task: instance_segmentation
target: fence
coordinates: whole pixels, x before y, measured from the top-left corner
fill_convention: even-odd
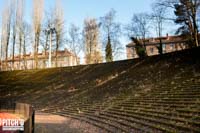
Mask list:
[[[24,118],[24,131],[20,132],[21,133],[34,133],[34,129],[35,117],[35,113],[34,109],[31,105],[22,103],[15,103],[7,102],[6,104],[5,100],[0,100],[0,113],[2,112],[15,114],[18,115],[25,117]]]

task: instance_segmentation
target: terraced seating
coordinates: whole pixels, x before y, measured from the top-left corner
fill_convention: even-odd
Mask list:
[[[140,91],[140,96],[134,97],[136,96],[131,94],[124,96],[118,97],[104,103],[104,107],[102,103],[91,104],[87,104],[79,103],[71,105],[69,108],[67,107],[58,112],[56,111],[53,113],[65,116],[75,117],[82,120],[86,119],[87,122],[91,123],[96,122],[101,125],[101,129],[105,126],[110,129],[109,132],[144,132],[200,132],[200,94],[197,88],[200,86],[200,82],[196,83],[195,86],[190,81],[186,81],[181,84],[179,88],[175,87],[172,85],[168,87],[164,86],[160,86],[149,92],[142,94]],[[162,95],[159,97],[153,97],[157,95]],[[159,88],[164,88],[164,93],[162,89]],[[188,83],[188,86],[184,85]],[[192,88],[194,89],[187,89]]]
[[[85,121],[104,130],[106,132],[137,132],[135,133],[146,132],[156,133],[165,132],[200,132],[200,58],[198,58],[200,53],[200,47],[194,49],[157,56],[149,57],[143,60],[139,59],[100,64],[63,68],[56,68],[44,70],[17,71],[11,72],[0,72],[0,99],[4,100],[9,99],[16,100],[20,102],[33,104],[37,111],[52,113]]]

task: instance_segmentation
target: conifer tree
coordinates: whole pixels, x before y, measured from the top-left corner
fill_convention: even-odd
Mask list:
[[[179,0],[179,3],[174,5],[175,9],[175,12],[174,12],[176,16],[175,23],[181,25],[177,31],[177,33],[182,33],[180,34],[185,35],[189,36],[190,40],[191,40],[193,45],[197,46],[199,45],[198,34],[197,14],[200,7],[200,1],[198,0]]]
[[[108,42],[107,43],[105,53],[106,51],[106,62],[112,62],[113,61],[112,48],[111,43],[110,36],[108,36]]]
[[[136,52],[140,59],[141,58],[145,58],[147,55],[146,51],[145,46],[141,44],[141,43],[137,38],[133,37],[131,37],[131,39],[135,44],[135,46]]]

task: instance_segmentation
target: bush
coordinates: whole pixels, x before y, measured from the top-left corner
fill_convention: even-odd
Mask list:
[[[140,58],[144,58],[146,56],[146,52],[145,48],[141,47],[137,47],[139,48],[136,48],[136,51],[139,57]]]
[[[139,42],[137,38],[132,37],[131,39],[135,44],[135,46],[136,52],[139,57],[139,58],[143,58],[147,56],[146,51],[145,45],[144,47],[140,42]]]

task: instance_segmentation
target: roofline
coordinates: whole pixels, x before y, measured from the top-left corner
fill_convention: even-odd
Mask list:
[[[170,44],[178,43],[182,43],[187,41],[189,39],[177,40],[178,41],[174,40],[175,41],[171,40],[170,42],[170,38],[180,38],[184,36],[185,35],[174,35],[170,36],[167,34],[166,36],[158,37],[156,37],[146,38],[145,41],[152,39],[159,40],[157,39],[165,40],[161,43],[167,44],[172,43]],[[160,44],[160,42],[155,42],[151,41],[153,42],[146,42],[147,47],[148,46],[151,46]],[[134,47],[134,42],[132,42],[128,44],[127,43],[126,47]],[[200,33],[198,33],[199,38],[200,37]],[[168,39],[169,37],[169,40],[168,41],[164,39]],[[141,39],[140,39],[138,40],[143,40]],[[200,38],[199,39],[200,41]]]
[[[34,60],[34,54],[30,53],[29,54],[21,55],[22,56],[17,55],[14,57],[14,61],[20,61],[25,59],[28,60]],[[58,58],[62,57],[71,56],[76,57],[76,55],[66,49],[64,50],[57,51],[58,52],[57,56]],[[44,51],[40,53],[37,53],[38,57],[38,59],[48,59],[49,57],[49,52],[46,52],[46,55],[42,54],[45,53]],[[53,55],[52,53],[52,58],[55,58],[56,57],[55,53],[57,52],[55,51],[52,51]],[[12,57],[10,57],[6,60],[8,61],[6,62],[10,62],[13,61]],[[7,61],[5,60],[6,59],[2,60],[2,62],[5,61]],[[59,52],[64,52],[60,54],[59,53]],[[78,55],[77,57],[79,58]]]
[[[188,41],[186,40],[182,40],[184,41],[172,41],[166,42],[162,42],[162,44],[174,44],[175,45],[177,43],[184,43]],[[153,46],[161,44],[159,43],[161,42],[157,42],[153,43],[148,43],[150,44],[146,43],[145,45],[148,46]],[[131,45],[129,44],[127,44],[126,47],[134,47],[136,46],[134,45],[129,46]]]

